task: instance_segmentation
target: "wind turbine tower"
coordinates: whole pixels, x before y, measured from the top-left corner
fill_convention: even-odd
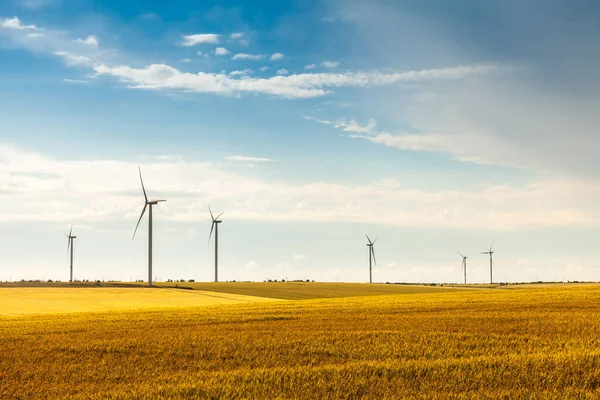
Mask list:
[[[152,235],[153,231],[152,206],[167,200],[149,200],[146,193],[143,181],[141,172],[141,168],[139,168],[139,174],[145,200],[145,203],[133,234],[132,240],[134,239],[138,228],[147,208],[149,212],[149,221],[148,228],[149,226],[148,239],[148,285],[152,287]]]
[[[69,282],[73,282],[73,248],[74,243],[73,240],[77,237],[72,235],[73,226],[73,222],[70,229],[70,230],[68,234],[65,233],[68,239],[68,255],[70,252],[70,278]]]
[[[467,260],[468,256],[466,256],[457,251],[457,252],[462,258],[462,268],[464,276],[464,283],[466,286],[467,280]]]
[[[378,238],[377,238],[373,241],[366,235],[368,241],[367,245],[369,254],[369,282],[372,283],[372,268],[373,262],[376,266],[376,260],[374,250],[374,245]]]
[[[208,207],[212,222],[211,224],[211,228],[209,236],[209,244],[214,229],[215,235],[215,282],[218,282],[218,226],[223,222],[219,219],[224,213],[220,213],[216,218],[214,215],[209,205]]]
[[[490,262],[490,284],[493,284],[493,252],[494,254],[493,247],[493,241],[492,244],[490,247],[489,251],[483,252],[480,254],[489,254]]]

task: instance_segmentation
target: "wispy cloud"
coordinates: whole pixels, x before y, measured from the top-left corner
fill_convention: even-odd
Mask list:
[[[316,64],[311,64],[307,65],[303,68],[306,70],[311,70],[315,68],[316,68]]]
[[[93,35],[89,35],[86,39],[79,39],[81,38],[76,39],[76,42],[94,47],[98,47],[99,42],[98,41],[97,37]]]
[[[217,47],[215,50],[215,55],[220,56],[224,56],[230,54],[231,52],[227,49],[223,47]]]
[[[34,25],[26,25],[22,24],[18,17],[15,16],[15,17],[3,19],[4,20],[0,20],[0,28],[8,29],[21,30],[40,30],[40,28],[39,28]]]
[[[311,116],[302,116],[303,119],[317,122],[318,123],[328,125],[333,125],[333,123],[332,121],[319,119]]]
[[[246,70],[238,70],[230,72],[229,76],[230,75],[233,76],[237,76],[246,75],[252,72],[252,70],[248,69],[244,69]]]
[[[241,39],[244,35],[244,33],[243,32],[240,32],[236,33],[232,33],[230,36],[231,39]]]
[[[47,51],[53,47],[52,54],[64,58],[69,66],[86,66],[92,68],[96,75],[112,76],[133,89],[160,90],[179,90],[187,92],[212,93],[227,95],[236,95],[246,92],[267,94],[283,98],[308,98],[324,96],[332,92],[334,88],[349,87],[367,88],[390,85],[406,82],[414,82],[434,80],[460,79],[489,74],[499,69],[492,65],[478,65],[396,72],[382,72],[378,71],[334,73],[308,73],[288,75],[289,71],[282,69],[277,71],[279,75],[261,78],[241,77],[237,79],[224,73],[210,73],[201,71],[197,73],[183,72],[167,64],[153,64],[139,68],[126,65],[116,65],[108,60],[102,50],[88,45],[89,49],[73,48],[65,34],[45,31],[54,35],[53,39],[45,42],[45,47],[35,47],[22,41],[15,41],[15,44],[37,51]],[[186,45],[190,45],[218,40],[218,34],[199,34],[186,37]],[[240,53],[233,56],[233,60],[255,60],[264,58],[264,55],[255,55]],[[13,29],[23,26],[18,19],[11,19],[7,24]],[[26,32],[25,27],[16,30]]]
[[[237,155],[234,155],[226,157],[226,159],[232,161],[243,162],[260,163],[273,162],[274,160],[267,158],[256,157],[246,156]]]
[[[313,182],[285,184],[237,174],[216,165],[179,159],[145,161],[141,167],[153,179],[153,192],[157,195],[169,193],[169,206],[161,208],[162,219],[174,221],[193,221],[205,219],[205,205],[208,200],[217,201],[225,207],[232,207],[230,218],[293,221],[332,221],[365,222],[399,226],[451,227],[457,229],[510,229],[542,227],[600,226],[596,203],[589,200],[600,197],[600,182],[574,179],[540,181],[523,187],[487,186],[477,191],[446,190],[433,192],[404,187],[398,180],[385,179],[362,185]],[[71,221],[72,216],[95,225],[118,221],[135,219],[139,212],[139,182],[136,178],[138,163],[109,160],[81,160],[59,161],[39,153],[21,150],[10,146],[0,145],[0,191],[4,194],[3,201],[12,211],[0,215],[0,221]],[[256,162],[255,157],[241,158],[243,163]],[[48,212],[48,202],[56,205],[52,213]],[[205,177],[201,186],[197,184],[197,176]],[[39,196],[44,196],[45,202],[39,202]]]
[[[154,64],[143,68],[134,68],[127,66],[119,66],[111,67],[104,65],[94,66],[95,72],[100,75],[109,75],[127,83],[130,88],[156,90],[175,89],[199,92],[207,92],[227,94],[238,92],[258,92],[270,94],[286,98],[307,98],[323,96],[330,92],[324,88],[331,87],[367,87],[390,85],[403,82],[413,82],[440,79],[461,79],[469,76],[487,74],[496,68],[489,66],[473,66],[428,70],[387,73],[374,72],[366,73],[320,74],[306,74],[237,80],[231,79],[226,75],[200,72],[196,74],[184,73],[168,65],[160,64]]]
[[[208,34],[181,35],[182,40],[179,44],[185,47],[189,47],[197,45],[202,43],[217,44],[219,43],[219,35],[210,33]]]
[[[235,54],[232,58],[232,60],[259,60],[264,58],[264,55],[255,55],[243,53],[237,53],[239,54]]]
[[[84,80],[70,79],[66,78],[62,80],[67,83],[80,84],[86,84],[91,82],[88,80]]]
[[[322,63],[321,62],[321,66],[325,67],[326,68],[331,68],[329,69],[336,68],[338,66],[339,62],[326,61]]]
[[[87,65],[91,64],[92,60],[88,57],[87,56],[79,55],[64,51],[56,51],[58,52],[54,52],[54,55],[62,57],[67,61],[68,65]]]
[[[281,53],[275,53],[270,56],[270,60],[273,61],[281,60],[285,58],[285,55]]]
[[[277,75],[288,75],[289,73],[289,71],[287,69],[283,68],[282,69],[278,69],[277,71]]]

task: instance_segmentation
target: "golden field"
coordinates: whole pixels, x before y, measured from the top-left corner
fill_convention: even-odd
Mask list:
[[[600,398],[600,286],[557,285],[537,288],[491,289],[256,303],[113,312],[0,317],[0,397],[9,399],[52,398],[166,399],[173,398],[296,398],[309,399],[332,398],[363,399],[382,398]],[[148,293],[157,293],[165,289],[146,289]]]
[[[235,294],[210,292],[195,290],[135,288],[99,288],[85,287],[63,288],[44,288],[40,287],[30,288],[0,288],[0,316],[12,316],[36,314],[58,314],[82,312],[117,311],[139,309],[171,308],[231,304],[275,301],[275,299]]]

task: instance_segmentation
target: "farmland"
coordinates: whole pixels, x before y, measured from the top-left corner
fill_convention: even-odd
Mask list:
[[[494,397],[561,398],[596,398],[600,393],[600,349],[597,334],[600,330],[600,286],[553,285],[548,287],[451,291],[389,295],[179,307],[132,311],[5,317],[0,318],[0,398],[301,398],[490,398]],[[152,294],[162,290],[145,290]]]

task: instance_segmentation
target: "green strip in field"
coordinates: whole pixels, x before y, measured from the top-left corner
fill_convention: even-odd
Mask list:
[[[453,288],[441,286],[382,284],[342,283],[296,282],[230,282],[208,283],[197,282],[193,283],[181,283],[181,285],[191,289],[215,292],[272,298],[276,299],[295,300],[325,298],[334,298],[399,294],[434,293],[456,291],[472,290],[474,289]],[[158,285],[173,285],[172,283]]]
[[[204,306],[230,304],[271,302],[275,299],[235,294],[210,292],[198,290],[160,289],[138,288],[41,288],[0,288],[0,316],[14,316],[36,314],[52,314],[82,312],[116,311],[125,310]]]

